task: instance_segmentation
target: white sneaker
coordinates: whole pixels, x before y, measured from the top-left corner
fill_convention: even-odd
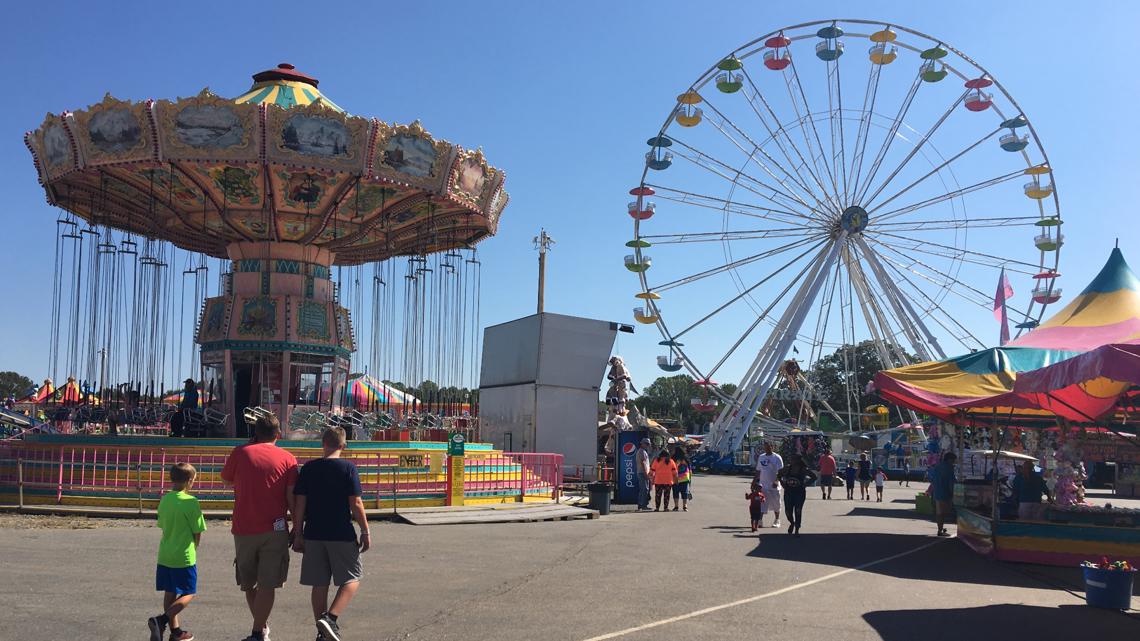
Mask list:
[[[780,526],[780,522],[778,519],[774,521],[773,526],[775,528],[779,528]]]

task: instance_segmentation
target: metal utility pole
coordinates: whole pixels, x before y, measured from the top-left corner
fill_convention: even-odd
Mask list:
[[[540,236],[535,236],[533,240],[535,248],[539,253],[538,291],[537,300],[537,309],[538,313],[543,313],[544,309],[544,296],[545,264],[546,254],[555,243],[556,241],[547,234],[544,228],[540,231]]]

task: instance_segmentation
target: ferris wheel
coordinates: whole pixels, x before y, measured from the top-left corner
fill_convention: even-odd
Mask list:
[[[708,393],[693,406],[717,412],[706,446],[725,455],[739,446],[789,355],[802,361],[805,371],[824,356],[843,361],[847,416],[867,381],[857,379],[852,346],[867,341],[886,367],[970,352],[999,342],[997,315],[1008,321],[1014,337],[1038,324],[1047,305],[1060,299],[1061,214],[1051,167],[1030,119],[995,77],[965,54],[934,37],[896,25],[862,20],[828,20],[792,26],[764,35],[728,53],[677,96],[661,129],[649,138],[641,182],[630,191],[633,235],[624,264],[641,279],[635,320],[657,326],[663,337],[659,368],[669,372],[687,370]],[[1016,293],[995,312],[995,284],[1005,299],[1012,284]],[[719,388],[717,381],[740,381],[732,395]]]

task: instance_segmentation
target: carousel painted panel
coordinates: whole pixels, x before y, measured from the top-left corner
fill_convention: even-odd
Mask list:
[[[354,352],[356,348],[352,326],[350,312],[347,308],[337,306],[335,309],[335,319],[338,345],[342,348],[350,352]]]
[[[40,128],[28,134],[24,140],[33,154],[41,183],[46,184],[78,168],[79,164],[78,149],[73,136],[74,117],[68,113],[62,116],[48,114]]]
[[[322,244],[331,243],[333,247],[337,244],[336,241],[355,236],[362,229],[360,224],[344,221],[332,218],[316,236],[315,242]]]
[[[261,167],[251,165],[234,165],[217,163],[215,164],[196,164],[189,170],[195,181],[205,186],[213,202],[223,204],[227,208],[241,208],[260,209],[264,199],[262,173]]]
[[[262,295],[242,298],[238,299],[236,305],[237,324],[230,333],[234,338],[248,340],[254,339],[273,340],[285,340],[285,325],[282,318],[285,306],[279,297]]]
[[[444,192],[448,179],[447,170],[454,154],[452,146],[445,141],[434,139],[422,126],[417,120],[411,124],[390,126],[379,122],[371,166],[373,175],[384,180],[405,184],[439,194]]]
[[[331,172],[322,172],[310,170],[298,170],[280,167],[270,169],[270,177],[276,210],[280,212],[303,214],[310,216],[314,224],[319,224],[328,208],[332,206],[341,193],[348,176]]]
[[[201,344],[222,340],[227,336],[229,321],[228,297],[214,297],[206,300],[200,322],[197,342]]]
[[[333,304],[307,300],[303,300],[295,304],[296,314],[294,323],[295,333],[294,340],[302,342],[316,342],[325,344],[332,343],[332,329],[334,321],[334,315]]]
[[[309,229],[309,225],[313,222],[312,218],[301,214],[296,214],[284,212],[278,212],[275,218],[277,226],[277,235],[279,240],[296,242],[302,239]]]
[[[368,157],[371,123],[366,119],[347,115],[317,103],[313,103],[304,107],[295,107],[287,110],[274,106],[267,107],[266,128],[266,157],[271,162],[297,167],[308,167],[327,171],[363,175]]]
[[[481,211],[480,207],[490,195],[490,190],[496,186],[496,176],[498,171],[487,163],[481,150],[460,150],[452,174],[452,178],[449,189],[449,195],[456,200]]]
[[[366,223],[380,218],[385,211],[409,198],[409,190],[393,185],[362,180],[341,200],[336,213],[336,219],[358,223]]]
[[[502,181],[496,190],[487,210],[487,224],[488,232],[492,235],[496,234],[501,215],[509,201],[509,195],[502,186]]]
[[[161,157],[165,159],[198,161],[203,160],[217,161],[228,160],[255,162],[259,159],[260,129],[258,107],[252,104],[237,104],[213,94],[205,88],[198,96],[174,101],[157,101],[154,112],[158,130]]]
[[[103,101],[83,110],[75,112],[76,132],[75,140],[84,166],[96,166],[119,163],[152,160],[157,157],[157,147],[148,103],[134,103],[119,100],[107,94]]]
[[[228,214],[230,223],[242,232],[248,238],[252,240],[273,240],[270,216],[266,213],[260,211],[254,212],[247,212],[235,211]]]
[[[156,202],[162,203],[167,210],[177,210],[183,217],[192,216],[201,221],[203,205],[205,201],[203,191],[182,173],[167,163],[142,163],[113,168],[107,172],[128,183],[137,190],[148,195],[153,194]]]

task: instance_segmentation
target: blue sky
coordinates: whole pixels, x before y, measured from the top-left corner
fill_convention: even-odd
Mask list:
[[[735,3],[731,2],[574,2],[269,3],[215,2],[175,3],[21,3],[9,8],[1,42],[10,95],[0,108],[5,237],[0,255],[8,303],[0,321],[0,369],[14,369],[39,380],[45,375],[56,213],[46,205],[21,136],[40,124],[45,114],[97,103],[106,92],[131,100],[195,95],[205,86],[222,96],[236,96],[248,89],[250,74],[286,60],[321,80],[321,90],[350,112],[400,123],[419,118],[432,134],[469,147],[481,146],[493,164],[506,170],[511,199],[497,237],[483,244],[483,324],[495,324],[533,312],[536,264],[530,240],[543,226],[558,242],[548,262],[547,311],[629,322],[637,281],[621,264],[631,232],[626,191],[640,180],[646,138],[654,134],[680,92],[722,56],[755,37],[785,25],[832,17],[881,19],[933,35],[969,54],[999,78],[1033,122],[1054,167],[1067,241],[1060,261],[1064,285],[1072,296],[1097,272],[1117,236],[1127,257],[1136,256],[1134,193],[1137,135],[1130,118],[1140,91],[1130,72],[1134,50],[1119,25],[1134,24],[1140,12],[1127,3],[1102,3],[1083,8],[1072,2],[956,2],[953,6],[910,2]],[[648,382],[660,373],[654,363],[660,338],[652,327],[639,326],[636,335],[621,335],[618,347],[639,382]],[[982,316],[975,331],[996,339],[996,328]],[[971,241],[994,252],[983,235]],[[1028,283],[1013,282],[1021,297]],[[992,281],[976,287],[992,292]]]

